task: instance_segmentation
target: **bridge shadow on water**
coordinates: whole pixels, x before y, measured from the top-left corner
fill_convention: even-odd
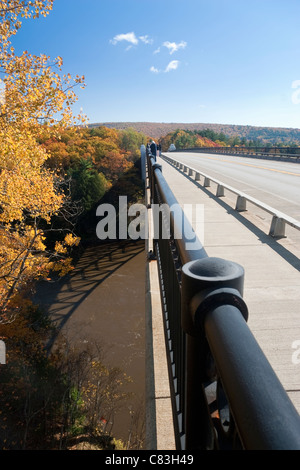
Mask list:
[[[256,236],[257,236],[258,240],[267,245],[286,261],[292,266],[300,272],[300,261],[299,257],[292,253],[287,247],[282,245],[279,241],[281,237],[275,238],[269,235],[262,229],[246,218],[243,214],[243,212],[239,212],[231,205],[233,201],[228,200],[228,202],[224,200],[224,198],[217,196],[210,190],[197,181],[192,177],[185,173],[184,173],[177,168],[173,167],[177,171],[205,193],[208,197],[214,201],[226,210],[226,212],[232,216],[241,223]],[[250,205],[252,203],[246,202]]]
[[[118,272],[126,263],[130,263],[135,257],[144,252],[144,244],[138,243],[110,243],[112,244],[96,245],[85,249],[79,259],[73,271],[62,279],[44,282],[40,282],[35,297],[35,301],[40,305],[46,309],[51,316],[59,330],[63,328],[77,310],[93,293],[99,286],[112,276]],[[112,304],[117,301],[117,297],[122,296],[122,289],[118,289],[110,300]],[[96,304],[97,308],[101,302],[100,297]],[[102,305],[101,310],[108,308]],[[125,274],[119,274],[120,277],[125,276]]]
[[[106,364],[123,370],[132,380],[129,391],[134,394],[134,402],[126,403],[126,408],[115,421],[113,433],[118,437],[126,441],[130,424],[131,409],[141,405],[144,399],[145,367],[144,323],[145,319],[145,246],[144,241],[132,242],[132,241],[120,243],[97,244],[86,247],[77,261],[74,269],[70,274],[59,280],[39,283],[34,299],[35,303],[41,306],[57,326],[57,333],[53,336],[49,349],[53,346],[61,332],[70,345],[74,345],[81,350],[97,343],[103,348]]]
[[[143,188],[140,173],[140,160],[138,160],[131,169],[125,172],[93,207],[79,219],[77,227],[77,235],[85,241],[73,271],[61,279],[48,282],[39,282],[34,300],[47,311],[57,326],[59,331],[69,328],[74,319],[81,316],[83,327],[102,316],[108,317],[108,313],[117,311],[120,303],[130,311],[135,309],[131,304],[133,301],[138,311],[141,307],[141,301],[144,302],[144,283],[145,260],[143,255],[145,248],[144,241],[121,240],[117,241],[100,241],[96,236],[95,228],[99,220],[95,210],[101,203],[108,203],[117,208],[120,194],[127,194],[128,202],[134,201],[139,190]],[[99,336],[99,330],[95,329],[94,335]],[[54,336],[52,343],[56,340]]]

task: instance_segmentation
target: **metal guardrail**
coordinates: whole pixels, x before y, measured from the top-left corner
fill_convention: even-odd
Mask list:
[[[161,155],[161,157],[177,168],[190,176],[194,176],[196,181],[200,181],[200,176],[204,177],[204,187],[209,187],[211,182],[213,182],[217,185],[216,196],[220,197],[224,196],[225,189],[237,195],[237,197],[235,209],[240,212],[245,211],[247,201],[262,209],[272,215],[272,219],[269,234],[274,237],[285,237],[285,232],[286,224],[300,231],[300,222],[293,218],[250,196],[245,193],[234,188],[200,171],[188,166],[176,159],[168,157],[165,155]]]
[[[294,147],[228,147],[194,147],[196,148],[178,149],[177,148],[176,152],[200,152],[231,155],[244,156],[248,156],[257,158],[277,160],[284,161],[289,161],[295,163],[300,163],[300,148]]]
[[[177,239],[174,235],[177,224],[189,224],[183,212],[170,213],[170,238],[161,237],[165,220],[162,212],[158,221],[159,227],[154,244],[160,274],[161,292],[173,403],[174,422],[177,450],[235,449],[258,450],[300,450],[300,416],[282,386],[247,325],[248,310],[243,298],[244,269],[238,264],[218,258],[210,258],[194,232],[192,243],[184,237]],[[161,166],[148,154],[147,159],[151,204],[174,206],[177,202],[162,173]],[[193,233],[190,226],[187,233]]]

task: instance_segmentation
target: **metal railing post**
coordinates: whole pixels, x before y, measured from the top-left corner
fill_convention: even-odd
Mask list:
[[[243,268],[235,263],[217,258],[206,258],[201,260],[186,263],[182,269],[182,292],[181,315],[182,327],[186,334],[186,374],[185,378],[186,386],[186,401],[184,429],[185,433],[185,449],[189,450],[196,449],[204,450],[213,448],[214,441],[212,428],[204,394],[203,383],[212,379],[209,366],[212,362],[203,328],[203,317],[209,308],[222,304],[231,304],[239,307],[247,319],[247,308],[241,297],[243,289],[244,272]]]
[[[162,166],[158,163],[155,160],[153,156],[149,155],[148,158],[148,167],[149,179],[151,198],[151,203],[153,203],[155,199],[155,177],[154,173],[157,168],[161,170],[162,168]]]
[[[142,144],[140,148],[141,158],[141,177],[143,182],[145,182],[146,178],[146,148],[144,144]]]

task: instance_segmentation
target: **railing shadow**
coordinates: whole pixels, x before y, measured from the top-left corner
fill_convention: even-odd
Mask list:
[[[144,242],[129,242],[120,244],[119,242],[89,246],[85,249],[78,260],[73,271],[61,279],[57,279],[50,281],[42,281],[38,283],[33,300],[50,316],[56,327],[54,332],[48,345],[48,349],[51,349],[59,333],[82,303],[86,301],[91,294],[105,281],[133,259],[144,251]]]

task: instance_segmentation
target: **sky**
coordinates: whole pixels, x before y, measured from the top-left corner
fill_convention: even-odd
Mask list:
[[[76,91],[78,98],[74,112],[81,110],[87,115],[90,123],[125,122],[208,123],[300,128],[300,0],[55,0],[53,9],[49,16],[35,20],[24,20],[22,27],[12,41],[17,53],[27,50],[33,54],[45,53],[53,58],[60,56],[64,59],[63,72],[85,76],[86,89]]]

